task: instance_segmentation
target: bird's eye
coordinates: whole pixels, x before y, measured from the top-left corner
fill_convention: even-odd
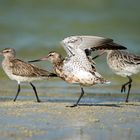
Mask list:
[[[54,56],[51,54],[49,54],[49,56]]]

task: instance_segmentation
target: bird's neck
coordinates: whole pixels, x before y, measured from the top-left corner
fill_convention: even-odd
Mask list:
[[[4,59],[6,61],[10,61],[16,58],[13,56],[5,56]]]
[[[58,58],[52,62],[54,66],[59,66],[63,65],[64,58],[62,56]]]
[[[58,60],[54,62],[53,63],[53,68],[56,74],[60,76],[63,70],[63,65],[64,59],[59,59],[59,62]]]
[[[113,50],[106,50],[107,54],[107,57],[111,56],[109,55],[111,54],[115,51]]]
[[[2,66],[4,67],[8,67],[12,65],[12,61],[16,58],[12,57],[4,57],[3,61],[2,62]]]

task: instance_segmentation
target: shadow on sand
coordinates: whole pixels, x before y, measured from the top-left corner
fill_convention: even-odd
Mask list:
[[[100,106],[113,107],[122,107],[116,103],[117,104],[111,103],[107,103],[101,104],[95,103],[97,104],[92,103],[94,104],[80,104],[77,106]]]

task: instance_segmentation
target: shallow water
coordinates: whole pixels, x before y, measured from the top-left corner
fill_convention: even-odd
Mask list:
[[[33,82],[36,87],[39,96],[42,101],[47,102],[45,101],[54,102],[62,102],[75,103],[80,95],[81,92],[80,87],[79,85],[69,84],[65,82],[60,79],[52,79],[44,81]],[[111,101],[109,102],[119,101],[117,102],[123,101],[121,102],[125,101],[127,90],[126,93],[122,93],[120,92],[121,84],[120,82],[116,83],[114,81],[114,83],[106,85],[101,85],[90,87],[86,87],[84,88],[85,94],[80,103],[90,103],[88,104],[106,102]],[[17,90],[17,82],[6,79],[5,80],[1,80],[0,89],[0,95],[1,100],[13,100]],[[22,101],[26,100],[30,100],[36,101],[36,99],[33,91],[31,86],[27,83],[23,83],[22,85],[21,83],[21,89],[22,89],[19,96],[18,95],[18,100]],[[140,101],[140,95],[138,83],[135,83],[134,87],[133,85],[131,91],[129,100],[132,101]]]

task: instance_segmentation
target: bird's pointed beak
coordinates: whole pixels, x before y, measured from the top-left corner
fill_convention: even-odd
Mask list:
[[[28,61],[29,63],[42,61],[47,61],[48,59],[48,57],[44,57],[39,59]]]

